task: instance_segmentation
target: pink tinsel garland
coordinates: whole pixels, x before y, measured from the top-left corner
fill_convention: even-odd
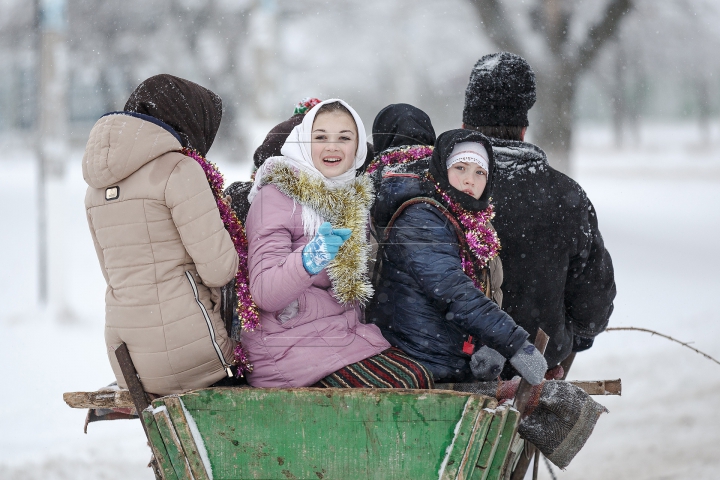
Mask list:
[[[219,171],[216,165],[206,159],[194,150],[187,148],[182,148],[181,153],[195,160],[203,169],[216,201],[222,221],[232,240],[239,257],[239,264],[236,276],[236,286],[238,299],[237,312],[243,329],[250,331],[254,330],[259,324],[259,317],[257,307],[252,299],[249,288],[249,276],[247,268],[248,262],[248,245],[243,226],[230,206],[225,202],[223,197],[224,177]],[[242,377],[244,373],[252,371],[253,367],[249,361],[239,340],[235,348],[234,353],[238,377]]]
[[[461,263],[463,270],[472,280],[477,289],[484,291],[484,286],[482,280],[478,278],[473,263],[481,269],[486,267],[491,259],[498,255],[501,246],[496,232],[487,225],[494,216],[494,208],[491,204],[484,210],[477,212],[468,211],[464,209],[451,199],[449,195],[428,175],[433,182],[437,192],[462,226],[469,249],[476,261],[466,258],[461,249]]]
[[[397,165],[407,163],[431,156],[433,152],[433,147],[421,146],[413,146],[394,150],[393,150],[373,160],[366,170],[366,174],[373,174],[381,165],[384,166]]]

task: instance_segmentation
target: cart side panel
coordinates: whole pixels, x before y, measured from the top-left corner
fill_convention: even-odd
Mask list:
[[[160,468],[164,480],[179,480],[174,468],[170,460],[165,444],[158,428],[158,426],[151,411],[147,410],[142,413],[142,419],[146,426],[150,444],[155,458]]]
[[[164,397],[164,402],[167,407],[173,426],[182,446],[186,458],[195,480],[211,480],[207,472],[198,446],[192,433],[180,399],[176,396]]]
[[[193,478],[189,464],[179,438],[168,414],[166,406],[164,405],[154,408],[153,415],[161,436],[166,448],[170,462],[180,480],[192,480]],[[156,400],[153,404],[161,402]]]
[[[491,424],[489,428],[474,470],[471,477],[474,480],[485,480],[494,455],[496,453],[502,430],[504,426],[507,415],[507,409],[503,408],[495,409]]]
[[[487,480],[498,480],[502,478],[507,466],[507,458],[510,452],[510,447],[518,427],[520,415],[517,410],[508,408],[507,416],[497,448],[492,460],[487,476]]]
[[[497,406],[497,401],[492,398],[486,398],[482,409],[472,433],[467,449],[463,457],[462,465],[458,472],[457,480],[463,480],[470,479],[474,473],[479,456],[482,449],[485,444],[488,431],[495,415],[494,410]]]
[[[463,413],[469,398],[484,398],[467,394],[413,390],[348,389],[225,389],[200,390],[182,395],[182,401],[197,425],[207,450],[215,480],[246,478],[274,478],[413,479],[438,478],[443,461],[453,440],[463,425]],[[457,442],[460,460],[465,451],[470,435],[464,434]],[[479,412],[473,411],[472,428]]]

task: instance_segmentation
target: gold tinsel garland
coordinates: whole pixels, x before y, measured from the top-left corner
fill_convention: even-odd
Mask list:
[[[302,205],[314,209],[324,220],[330,222],[334,228],[348,228],[352,230],[351,236],[340,248],[338,254],[330,263],[326,269],[331,282],[335,298],[343,304],[355,302],[365,303],[372,297],[373,291],[367,271],[367,263],[371,249],[367,239],[367,223],[373,198],[373,189],[371,180],[364,176],[357,177],[350,185],[331,189],[327,187],[323,181],[304,172],[297,172],[286,164],[276,162],[263,177],[262,184],[274,184],[281,192]]]

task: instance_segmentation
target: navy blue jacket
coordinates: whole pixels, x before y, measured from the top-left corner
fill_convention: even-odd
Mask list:
[[[472,379],[469,363],[470,356],[461,350],[468,335],[494,348],[507,358],[511,357],[528,337],[528,333],[479,290],[462,270],[458,237],[454,226],[437,207],[422,202],[405,208],[391,227],[387,238],[381,245],[382,270],[376,284],[376,293],[368,309],[366,318],[380,327],[383,334],[388,341],[425,365],[432,372],[436,382],[466,381]],[[423,193],[419,180],[399,177],[385,182],[379,196],[386,198],[391,191],[394,202],[379,202],[374,206],[373,217],[382,223],[391,217],[398,203]]]

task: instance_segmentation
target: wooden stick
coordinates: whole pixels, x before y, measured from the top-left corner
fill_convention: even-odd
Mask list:
[[[568,382],[580,388],[588,394],[591,395],[616,395],[620,396],[622,393],[622,388],[621,379],[614,380],[581,381],[570,381]]]
[[[139,414],[148,407],[150,403],[148,398],[137,375],[137,373],[131,358],[126,344],[122,343],[115,351],[115,354],[127,385],[136,410]]]
[[[73,408],[102,408],[106,409],[117,408],[131,408],[134,410],[135,406],[132,398],[128,390],[102,391],[94,392],[68,392],[63,394],[63,398],[67,405]]]
[[[525,379],[522,379],[518,388],[515,399],[514,406],[520,413],[522,417],[530,398],[532,390],[532,385],[528,383]],[[547,335],[542,329],[538,329],[535,341],[535,348],[543,355],[549,340]]]
[[[570,369],[574,361],[576,354],[576,352],[571,352],[571,354],[567,357],[561,362],[560,361],[560,366],[562,367],[564,372],[562,378],[560,379],[565,380],[567,377]]]
[[[536,472],[538,463],[537,453],[539,452],[534,445],[526,441],[524,447],[524,453],[520,458],[511,476],[511,480],[523,480],[526,472],[529,467],[531,459],[536,458],[534,470]],[[517,391],[514,405],[521,415],[524,413],[530,398],[532,387],[526,380],[522,379]],[[538,329],[535,341],[535,346],[543,355],[549,340],[547,335],[542,329]]]

